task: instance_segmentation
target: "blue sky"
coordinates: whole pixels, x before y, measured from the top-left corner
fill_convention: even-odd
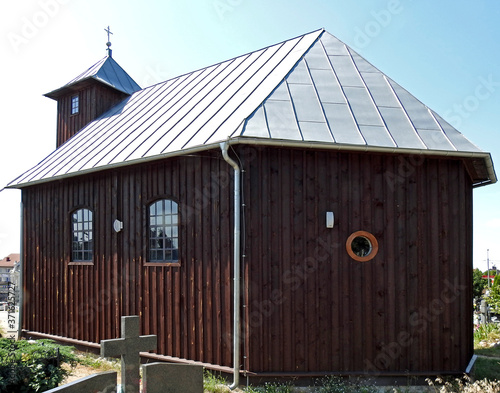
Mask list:
[[[362,0],[349,2],[338,0],[280,1],[242,0],[142,1],[48,0],[24,1],[0,3],[0,74],[2,90],[0,97],[0,144],[2,148],[0,188],[42,159],[55,148],[56,103],[42,95],[63,85],[106,55],[106,26],[111,26],[113,57],[142,87],[324,27],[442,116],[479,147],[491,153],[500,175],[500,26],[500,3],[492,1]],[[486,270],[487,248],[492,264],[500,265],[500,186],[496,184],[474,190],[474,265]],[[0,258],[19,250],[19,215],[20,191],[6,190],[0,193]]]

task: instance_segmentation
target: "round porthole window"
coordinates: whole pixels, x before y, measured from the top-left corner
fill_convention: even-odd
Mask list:
[[[375,237],[371,233],[364,231],[357,231],[350,235],[346,243],[346,249],[350,257],[357,261],[365,262],[373,259],[376,255],[378,251],[378,243]]]

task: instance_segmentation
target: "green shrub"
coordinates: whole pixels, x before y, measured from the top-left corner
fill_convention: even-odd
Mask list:
[[[71,364],[75,364],[76,360],[72,347],[59,346],[51,340],[25,341],[27,340],[15,341],[4,338],[0,338],[0,393],[14,392],[25,393],[34,393],[43,392],[51,389],[57,387],[69,372],[61,367],[62,362]]]

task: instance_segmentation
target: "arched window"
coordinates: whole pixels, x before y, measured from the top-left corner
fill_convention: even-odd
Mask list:
[[[178,262],[179,233],[178,228],[179,223],[178,204],[174,201],[167,199],[161,199],[150,204],[148,208],[149,241],[148,256],[148,262],[154,262],[173,263]]]
[[[93,214],[91,210],[84,208],[76,210],[72,214],[72,249],[71,262],[92,262],[93,258]]]

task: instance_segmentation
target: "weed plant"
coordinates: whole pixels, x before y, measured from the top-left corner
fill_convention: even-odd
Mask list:
[[[85,353],[81,352],[76,355],[77,357],[77,362],[82,365],[90,368],[99,369],[99,371],[120,371],[121,366],[120,364],[120,360],[116,359],[109,359],[98,356],[91,353]]]
[[[486,324],[481,324],[477,326],[474,331],[474,343],[475,347],[479,347],[479,342],[484,341],[490,343],[500,339],[500,328],[498,324],[492,323]]]
[[[205,392],[214,393],[225,393],[228,389],[226,385],[227,382],[226,379],[219,375],[214,374],[207,370],[204,370],[204,379],[203,383]]]
[[[492,381],[485,379],[473,381],[467,375],[462,378],[458,378],[450,381],[445,381],[439,377],[434,381],[427,379],[427,381],[433,392],[438,393],[500,393],[500,381]]]

